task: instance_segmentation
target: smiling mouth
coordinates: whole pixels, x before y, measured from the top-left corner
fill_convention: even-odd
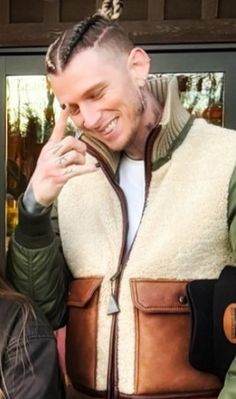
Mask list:
[[[109,134],[114,130],[117,125],[118,121],[118,118],[113,119],[109,124],[108,124],[104,130],[105,134],[105,135]]]

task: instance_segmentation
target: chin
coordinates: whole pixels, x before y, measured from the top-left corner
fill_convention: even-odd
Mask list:
[[[104,143],[106,144],[106,145],[111,151],[118,152],[125,150],[125,149],[127,146],[127,142],[125,141],[126,142],[119,140],[116,141]]]
[[[115,138],[112,140],[103,140],[103,143],[112,151],[116,152],[124,150],[127,144],[126,141],[120,139],[122,138],[118,137],[116,140]]]
[[[110,150],[113,152],[119,152],[124,150],[124,147],[122,146],[117,145],[110,143],[104,143],[108,148]]]

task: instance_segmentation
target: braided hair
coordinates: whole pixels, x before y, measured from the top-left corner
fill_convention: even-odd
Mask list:
[[[46,56],[46,72],[50,74],[56,74],[64,70],[75,54],[85,49],[96,47],[107,48],[128,53],[133,48],[133,44],[124,30],[115,20],[120,14],[123,3],[121,0],[117,1],[104,0],[102,8],[95,14],[84,19],[72,27],[61,34],[49,47]]]
[[[121,13],[123,8],[124,2],[123,0],[104,0],[101,8],[99,11],[101,14],[106,16],[110,19],[113,20],[117,20],[119,17]]]

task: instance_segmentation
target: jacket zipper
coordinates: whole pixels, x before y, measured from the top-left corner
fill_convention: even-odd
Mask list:
[[[122,190],[115,180],[113,172],[107,163],[99,153],[87,143],[86,143],[88,151],[94,157],[101,163],[101,167],[118,197],[121,205],[123,221],[122,242],[118,264],[117,272],[111,277],[112,291],[115,300],[118,302],[120,282],[122,278],[123,271],[133,245],[132,243],[131,247],[126,254],[126,245],[128,230],[128,216],[126,199]],[[118,382],[118,374],[117,331],[117,313],[112,315],[112,322],[110,336],[110,342],[107,383],[107,394],[106,399],[116,399],[119,397]],[[156,137],[160,131],[160,127],[153,130],[148,137],[145,147],[145,153],[144,157],[145,165],[145,198],[143,212],[146,206],[147,198],[151,179],[152,167],[151,157],[153,145]],[[133,241],[134,242],[136,234]]]
[[[126,199],[122,190],[116,182],[114,178],[114,174],[110,167],[100,154],[92,147],[86,142],[88,152],[93,156],[101,163],[101,167],[104,173],[117,195],[121,205],[122,216],[123,220],[122,242],[119,259],[117,271],[111,278],[112,293],[116,301],[118,300],[119,292],[119,288],[120,276],[123,265],[123,259],[125,254],[127,237],[128,229],[128,219]],[[107,384],[107,394],[106,399],[116,399],[118,396],[118,379],[117,356],[116,352],[117,340],[117,314],[112,314],[112,320],[110,336],[109,355],[108,367]]]

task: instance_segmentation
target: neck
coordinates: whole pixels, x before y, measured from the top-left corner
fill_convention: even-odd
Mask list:
[[[144,159],[145,149],[147,139],[151,131],[158,126],[162,115],[162,110],[160,104],[149,94],[146,99],[145,108],[143,112],[142,119],[139,129],[135,137],[128,145],[125,149],[125,152],[128,157],[136,160],[140,160]]]

